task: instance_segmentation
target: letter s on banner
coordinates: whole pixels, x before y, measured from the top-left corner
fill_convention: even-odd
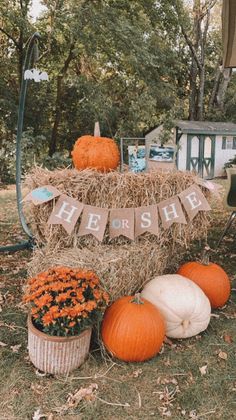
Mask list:
[[[137,208],[135,208],[135,237],[137,237],[141,235],[146,232],[150,232],[151,234],[158,235],[158,215],[157,206],[155,205],[151,205],[149,206],[145,206]]]

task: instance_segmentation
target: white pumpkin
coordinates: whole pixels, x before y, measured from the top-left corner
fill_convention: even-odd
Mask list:
[[[192,281],[180,275],[175,274],[173,275],[167,275],[159,276],[153,279],[146,284],[141,294],[142,297],[145,298],[155,305],[160,311],[165,319],[166,325],[166,336],[174,338],[187,338],[198,334],[206,329],[210,321],[211,307],[209,300],[202,290]]]

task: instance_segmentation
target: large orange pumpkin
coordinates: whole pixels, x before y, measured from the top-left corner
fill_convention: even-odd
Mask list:
[[[221,307],[226,303],[229,298],[230,294],[230,281],[228,276],[224,270],[217,264],[213,263],[204,264],[200,262],[189,262],[184,264],[178,269],[177,273],[188,278],[197,284],[203,291],[206,295],[210,301],[212,308],[216,308]]]
[[[81,170],[88,168],[95,169],[102,172],[108,172],[112,170],[116,169],[119,164],[120,160],[120,155],[119,150],[117,145],[113,139],[104,137],[100,137],[100,131],[98,126],[98,130],[96,130],[94,136],[89,135],[85,135],[77,139],[72,152],[72,157],[73,163],[76,169]]]
[[[156,307],[145,299],[132,296],[126,296],[118,299],[106,310],[102,324],[101,333],[104,344],[108,351],[118,359],[129,362],[141,362],[151,358],[158,353],[163,343],[165,332],[165,324],[162,316]]]

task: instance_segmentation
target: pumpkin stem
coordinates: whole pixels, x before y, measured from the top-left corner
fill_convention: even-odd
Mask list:
[[[203,265],[209,265],[210,256],[209,255],[210,247],[207,245],[206,245],[202,253],[201,261]]]
[[[132,300],[131,299],[131,303],[135,303],[141,305],[139,304],[144,304],[144,302],[141,298],[140,295],[141,297],[140,293],[136,293]]]
[[[101,136],[100,131],[100,127],[99,122],[95,122],[94,131],[94,137],[100,137]]]

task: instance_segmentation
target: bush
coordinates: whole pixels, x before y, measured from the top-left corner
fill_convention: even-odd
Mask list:
[[[229,161],[225,163],[224,168],[225,169],[230,168],[236,165],[236,156],[235,154],[234,158],[229,159]]]
[[[68,156],[68,151],[55,153],[52,157],[48,157],[47,153],[48,151],[48,147],[46,143],[46,137],[42,135],[33,135],[33,129],[30,128],[22,134],[21,146],[22,164],[22,175],[29,171],[34,164],[42,165],[50,170],[59,167],[66,167],[71,164],[71,160]],[[15,170],[16,162],[16,137],[14,134],[13,140],[9,141],[6,136],[2,136],[0,144],[0,182],[7,184],[15,182],[16,176]]]

